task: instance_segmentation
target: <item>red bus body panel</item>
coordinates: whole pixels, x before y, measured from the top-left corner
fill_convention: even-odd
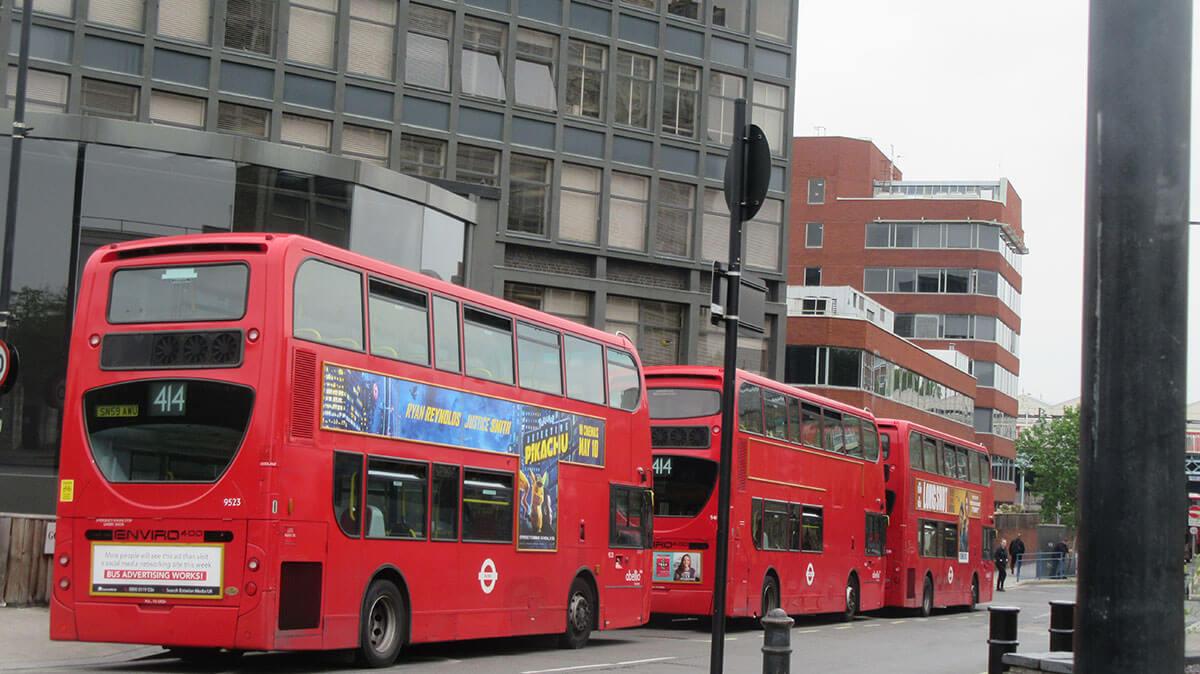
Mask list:
[[[626,340],[312,240],[289,235],[209,234],[120,244],[99,249],[83,272],[71,345],[64,420],[56,549],[55,583],[51,607],[52,639],[258,650],[355,648],[360,640],[359,620],[367,587],[380,573],[398,580],[410,611],[409,643],[560,632],[565,629],[568,587],[581,572],[596,585],[599,629],[640,626],[650,617],[649,550],[612,547],[609,542],[609,486],[650,487],[649,427],[644,394],[636,411],[628,412],[292,338],[292,286],[300,263],[314,257],[380,278],[630,352],[637,354]],[[430,385],[601,418],[605,420],[604,466],[560,465],[557,551],[517,550],[515,521],[512,544],[357,538],[344,534],[333,513],[333,451],[515,473],[518,456],[322,429],[322,374],[325,362]],[[85,391],[113,383],[155,378],[226,381],[252,388],[256,394],[248,431],[231,465],[215,483],[113,484],[103,477],[89,450],[82,405]],[[118,267],[203,264],[241,260],[251,267],[245,317],[220,323],[110,324],[105,320],[112,272]],[[213,535],[223,536],[220,598],[92,597],[92,550],[115,534],[117,541],[194,545]],[[219,369],[104,370],[89,337],[124,332],[214,329],[258,330],[259,339],[245,342],[242,366]],[[316,625],[281,629],[280,601],[295,601],[297,593],[320,609]],[[319,575],[291,597],[281,597],[284,565],[319,569]],[[496,571],[493,591],[485,592],[480,570],[487,559]]]
[[[865,512],[883,513],[882,464],[735,430],[731,482],[731,524],[727,592],[727,617],[748,617],[760,615],[763,586],[768,573],[778,577],[781,607],[791,614],[831,613],[845,610],[847,583],[852,573],[858,580],[860,611],[881,608],[884,600],[884,557],[864,555]],[[704,616],[712,613],[717,511],[716,487],[696,517],[655,517],[655,552],[700,554],[702,574],[699,582],[675,582],[656,575],[652,595],[653,613]],[[754,497],[823,507],[825,543],[821,552],[764,550],[756,548],[752,531],[752,501]],[[653,366],[647,368],[647,388],[680,388],[721,390],[722,368],[695,366]],[[719,464],[721,421],[720,412],[712,416],[651,421],[652,426],[703,425],[716,430],[707,449],[655,449],[655,457],[683,456],[704,458]],[[738,387],[747,382],[874,422],[871,413],[752,374],[738,371]]]
[[[971,581],[978,582],[979,602],[986,603],[993,599],[994,570],[990,551],[983,551],[983,528],[994,527],[994,501],[991,487],[911,468],[909,434],[916,431],[987,455],[986,447],[905,420],[877,419],[880,432],[888,436],[890,446],[886,464],[889,468],[886,488],[894,500],[887,536],[888,557],[885,590],[885,606],[917,609],[921,604],[925,577],[933,581],[935,607],[964,606],[971,604]],[[922,556],[919,550],[919,519],[958,524],[959,519],[951,514],[917,509],[916,484],[918,480],[964,492],[976,492],[980,499],[980,516],[967,518],[973,526],[968,526],[968,561]]]

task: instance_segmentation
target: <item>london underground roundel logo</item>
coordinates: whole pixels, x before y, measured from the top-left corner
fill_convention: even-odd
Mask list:
[[[805,577],[807,585],[811,586],[815,579],[815,570],[813,564],[810,562],[807,567]]]
[[[954,570],[953,566],[948,568],[947,576],[947,580],[948,584],[953,584],[954,578]]]
[[[482,563],[478,576],[479,583],[482,590],[485,594],[489,594],[493,591],[498,580],[498,572],[495,564],[492,559],[488,558]]]

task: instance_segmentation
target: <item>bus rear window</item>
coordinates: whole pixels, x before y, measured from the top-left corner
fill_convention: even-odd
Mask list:
[[[716,483],[718,466],[715,462],[705,459],[672,455],[656,455],[653,462],[655,505],[655,515],[670,517],[694,517],[701,511],[710,498]]]
[[[720,412],[720,391],[707,389],[656,388],[648,390],[650,419],[670,419],[691,418],[715,415]]]
[[[115,324],[136,323],[217,321],[241,319],[245,313],[249,270],[247,265],[240,263],[196,266],[180,266],[118,269],[113,276],[108,314],[108,321]]]
[[[90,447],[96,464],[106,479],[115,483],[140,482],[214,482],[226,471],[242,443],[252,411],[254,394],[248,387],[204,380],[149,380],[124,383],[88,391],[84,396],[86,428]]]

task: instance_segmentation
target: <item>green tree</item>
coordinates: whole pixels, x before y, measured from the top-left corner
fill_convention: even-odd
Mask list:
[[[1018,462],[1028,467],[1026,485],[1027,490],[1041,497],[1042,520],[1049,522],[1059,518],[1063,524],[1072,527],[1076,524],[1079,463],[1079,439],[1080,429],[1078,408],[1068,407],[1061,418],[1043,419],[1020,433],[1016,443]]]

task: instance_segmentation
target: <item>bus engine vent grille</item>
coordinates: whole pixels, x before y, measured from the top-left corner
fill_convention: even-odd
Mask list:
[[[127,333],[115,333],[104,336],[101,352],[101,368],[107,370],[150,369],[178,369],[228,367],[236,367],[242,364],[242,332],[230,331]]]
[[[291,410],[291,435],[296,438],[312,439],[315,409],[317,369],[317,360],[315,352],[297,349],[294,353]]]
[[[709,430],[707,426],[654,426],[651,430],[651,440],[653,448],[667,448],[704,449],[710,446]]]

